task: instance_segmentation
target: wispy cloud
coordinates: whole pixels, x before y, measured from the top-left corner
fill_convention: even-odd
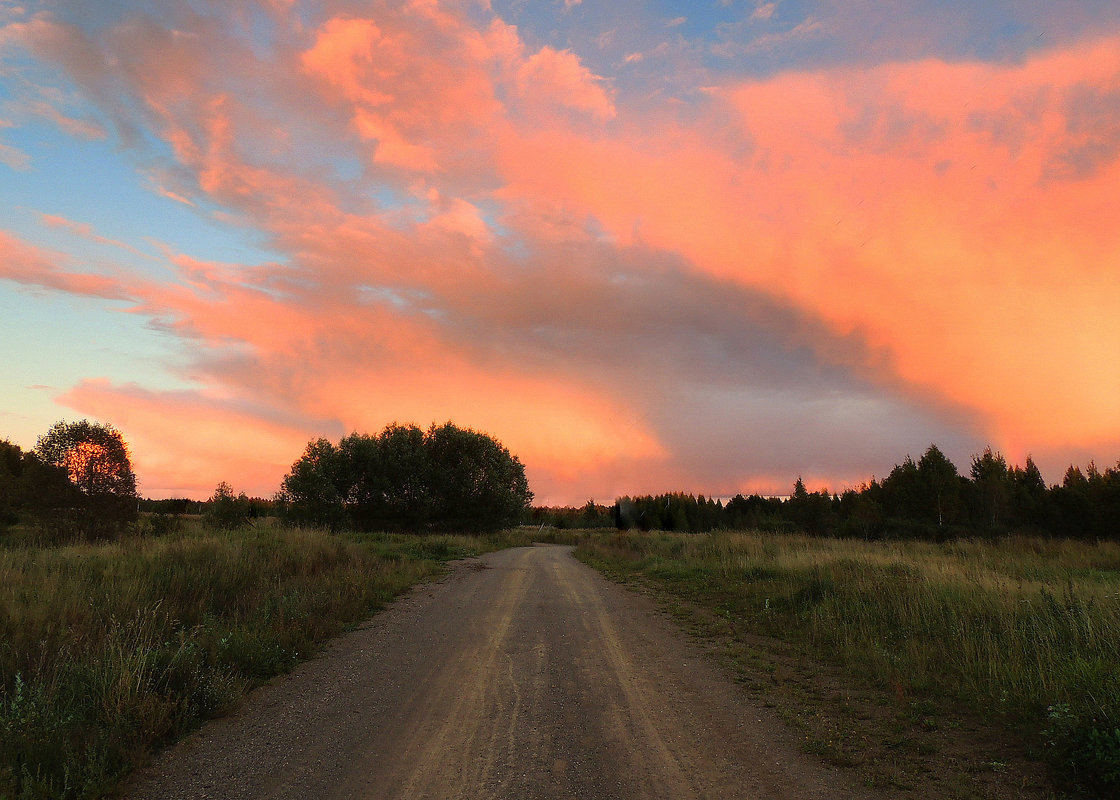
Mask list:
[[[38,100],[27,102],[22,110],[28,114],[41,117],[53,123],[70,135],[86,139],[106,139],[107,133],[101,125],[91,120],[74,118],[65,114],[54,105],[44,100]]]
[[[737,26],[729,30],[722,40],[711,45],[711,52],[715,55],[727,58],[735,58],[745,55],[773,50],[820,37],[825,34],[826,28],[823,22],[815,17],[809,17],[788,30],[758,35],[745,41],[740,40]]]
[[[752,13],[750,19],[763,21],[771,19],[774,15],[777,8],[777,2],[759,2]]]
[[[31,160],[28,154],[12,146],[0,142],[0,162],[12,169],[18,171],[25,171],[30,168],[30,164]]]
[[[38,212],[39,218],[43,225],[52,228],[65,230],[74,235],[92,242],[120,249],[143,258],[152,258],[152,256],[125,242],[99,235],[90,223],[79,223],[57,215]]]
[[[111,300],[130,300],[129,290],[118,281],[101,275],[76,271],[69,267],[67,257],[62,254],[48,251],[18,239],[0,230],[0,280],[7,280],[39,288]]]

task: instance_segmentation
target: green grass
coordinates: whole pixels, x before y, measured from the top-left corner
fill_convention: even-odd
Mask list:
[[[248,689],[288,669],[408,587],[441,572],[444,561],[530,541],[527,534],[516,532],[491,537],[374,535],[337,536],[317,530],[287,529],[267,524],[230,533],[209,531],[191,522],[162,537],[134,536],[111,543],[42,547],[19,535],[0,551],[0,798],[94,798],[111,794],[122,776],[145,760],[153,750],[236,704]]]
[[[576,555],[617,578],[638,579],[664,596],[686,600],[727,621],[732,637],[763,636],[797,646],[802,654],[838,666],[854,684],[867,684],[908,706],[931,698],[942,707],[968,707],[1048,755],[1067,785],[1091,792],[1120,792],[1120,543],[1092,544],[1027,538],[987,541],[869,543],[861,541],[750,533],[717,533],[712,535],[612,533],[585,536]]]

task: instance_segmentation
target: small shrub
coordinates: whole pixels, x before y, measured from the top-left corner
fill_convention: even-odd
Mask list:
[[[179,530],[181,526],[181,519],[178,515],[162,513],[151,513],[141,520],[136,531],[141,535],[157,537],[166,536]]]
[[[1066,703],[1048,707],[1048,726],[1044,732],[1046,743],[1058,771],[1072,786],[1093,796],[1120,796],[1120,725],[1111,720],[1074,714]]]
[[[223,530],[235,530],[248,524],[251,510],[249,498],[243,493],[235,496],[231,486],[223,481],[218,486],[208,502],[206,509],[203,514],[203,520],[207,527]]]

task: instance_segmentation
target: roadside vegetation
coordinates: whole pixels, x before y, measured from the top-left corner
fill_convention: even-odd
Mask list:
[[[885,478],[840,495],[808,491],[799,478],[788,498],[734,496],[728,503],[685,493],[620,498],[610,507],[590,501],[582,508],[533,508],[522,464],[495,439],[453,426],[390,425],[379,434],[311,441],[271,499],[250,498],[222,481],[208,500],[141,500],[123,436],[111,426],[84,421],[55,424],[30,452],[0,440],[0,798],[96,798],[112,792],[120,778],[157,748],[235,704],[249,688],[287,669],[409,586],[439,573],[444,561],[533,540],[578,541],[577,556],[608,574],[656,594],[701,633],[718,641],[760,702],[776,704],[805,735],[807,748],[838,764],[858,767],[868,782],[895,791],[938,784],[947,797],[997,797],[1014,782],[995,772],[1047,762],[1063,790],[1091,797],[1120,795],[1120,468],[1070,467],[1062,483],[1047,488],[1033,462],[1013,467],[991,450],[975,457],[965,476],[932,445],[917,463],[908,458]],[[1024,773],[1023,786],[1044,779]],[[522,521],[533,527],[501,532]],[[559,528],[595,529],[565,535]]]
[[[424,431],[413,425],[390,425],[377,436],[353,433],[336,446],[322,439],[310,443],[272,499],[250,498],[222,481],[208,500],[141,500],[125,439],[111,424],[58,422],[28,451],[0,440],[0,799],[95,798],[112,792],[119,780],[157,748],[235,704],[248,689],[288,669],[408,587],[439,573],[446,561],[530,541],[528,534],[501,532],[519,522],[532,497],[520,461],[490,436],[447,423]]]
[[[861,767],[868,781],[896,789],[913,788],[941,779],[938,773],[924,774],[923,761],[947,765],[950,754],[936,752],[938,737],[921,735],[971,719],[997,731],[997,738],[1017,740],[1029,760],[1047,760],[1062,786],[1090,797],[1120,796],[1120,543],[1086,543],[1025,537],[947,542],[871,542],[755,532],[702,534],[618,532],[586,534],[575,552],[580,558],[615,578],[640,584],[690,619],[700,631],[723,641],[731,658],[763,698],[785,698],[789,718],[805,729],[808,748],[839,764]],[[973,736],[963,772],[1008,769],[999,752],[984,752],[983,733]],[[845,692],[863,686],[888,715],[860,710]],[[963,796],[998,796],[977,788],[984,776],[971,775],[961,787],[947,787]],[[823,688],[826,672],[812,665],[827,665],[838,673],[839,692],[831,697]],[[910,747],[916,750],[913,770],[897,772]]]
[[[161,536],[129,534],[114,542],[77,543],[56,547],[24,546],[0,547],[0,798],[92,798],[110,794],[122,775],[147,759],[152,750],[235,705],[247,690],[311,656],[319,647],[410,586],[439,573],[446,561],[521,542],[518,534],[488,536],[369,534],[343,534],[264,523],[232,530],[179,519]]]

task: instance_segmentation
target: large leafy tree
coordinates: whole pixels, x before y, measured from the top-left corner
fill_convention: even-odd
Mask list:
[[[441,503],[439,474],[441,465],[433,461],[429,439],[418,426],[392,424],[382,431],[378,439],[380,458],[382,494],[379,504],[383,509],[384,524],[371,526],[402,530],[419,530],[436,527],[437,517],[436,508]]]
[[[522,464],[505,447],[485,434],[459,428],[449,423],[438,428],[434,426],[426,433],[425,441],[431,478],[430,490],[434,499],[434,523],[446,529],[487,530],[516,524],[521,518],[532,497]]]
[[[324,438],[311,443],[283,481],[278,498],[283,516],[293,523],[409,531],[442,530],[482,531],[495,530],[518,523],[532,498],[521,462],[492,437],[448,423],[425,431],[414,425],[393,424],[377,435],[354,433],[342,439],[337,448]]]
[[[80,532],[88,536],[111,535],[135,519],[137,512],[137,486],[128,448],[121,433],[111,425],[82,420],[74,423],[59,422],[38,438],[33,454],[41,464],[65,474],[76,493],[69,500],[59,497],[59,506],[69,506],[71,520]]]
[[[303,454],[294,464],[283,480],[277,498],[283,516],[289,523],[299,525],[322,525],[333,528],[339,527],[343,522],[345,486],[340,487],[346,480],[341,476],[339,451],[325,437],[309,442]]]
[[[45,463],[65,469],[73,485],[86,496],[113,496],[134,499],[137,493],[136,481],[127,447],[120,432],[111,425],[81,421],[72,423],[58,422],[44,435],[38,438],[34,453]]]

